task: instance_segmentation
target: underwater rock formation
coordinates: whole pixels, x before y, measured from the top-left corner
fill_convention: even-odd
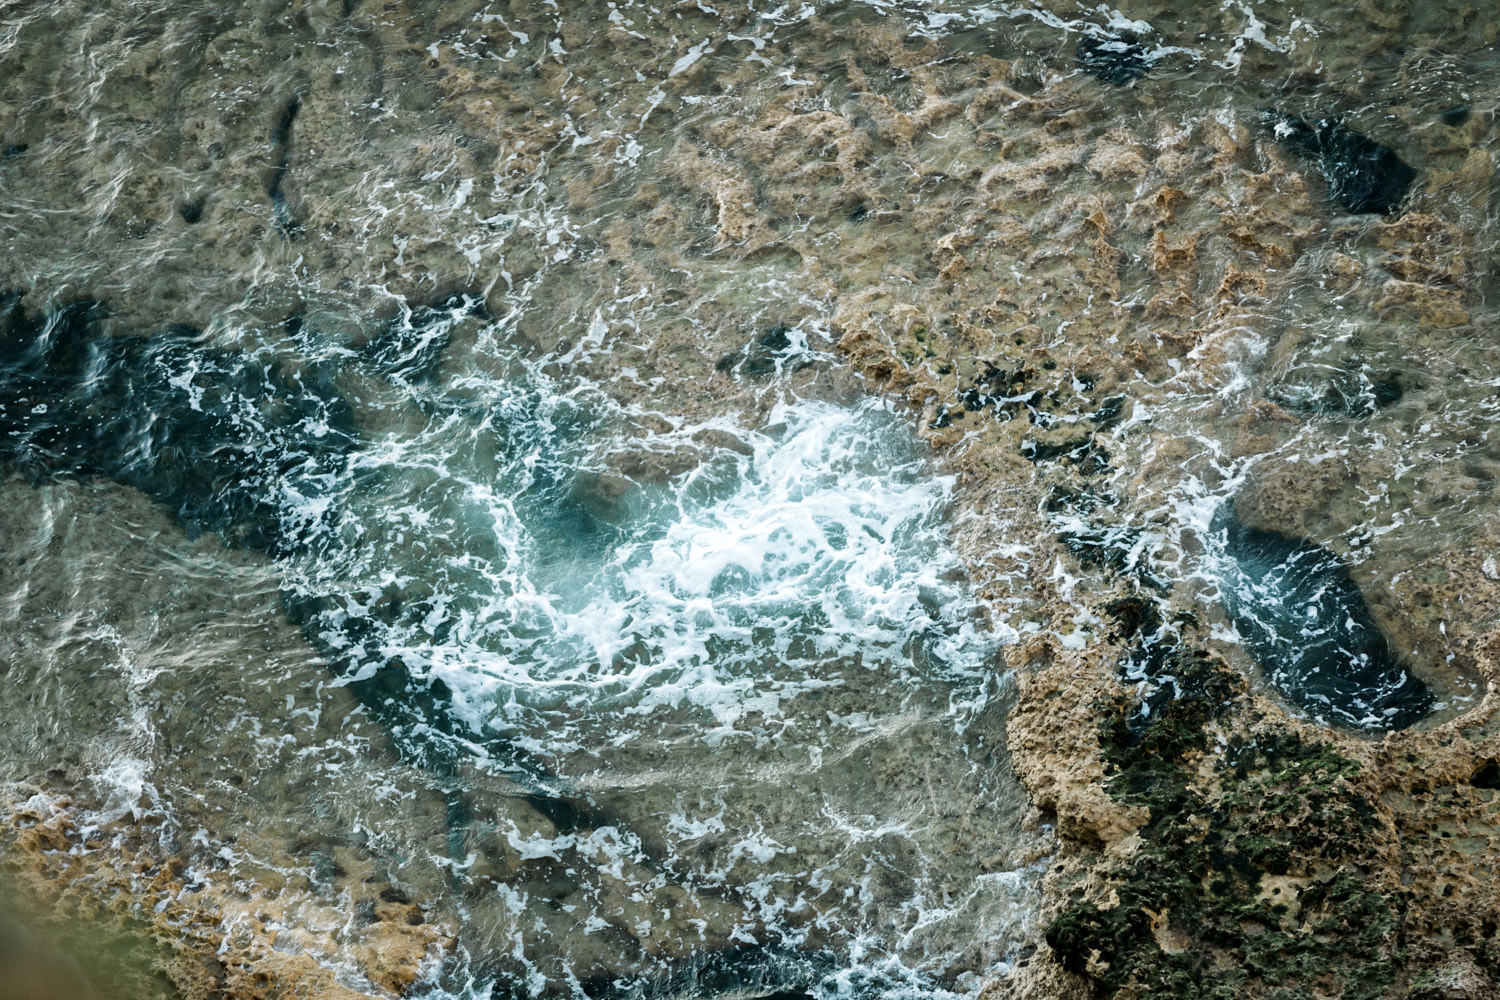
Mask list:
[[[1330,197],[1347,211],[1358,214],[1369,213],[1392,214],[1408,192],[1417,172],[1393,150],[1347,127],[1342,123],[1328,118],[1312,122],[1275,111],[1263,113],[1263,123],[1272,130],[1277,140],[1297,154],[1313,161],[1328,184]]]
[[[1432,711],[1434,699],[1424,683],[1412,674],[1393,652],[1344,565],[1331,552],[1307,540],[1289,538],[1247,526],[1236,517],[1231,503],[1220,508],[1211,528],[1222,544],[1225,564],[1221,576],[1223,598],[1233,623],[1272,684],[1296,705],[1322,721],[1355,728],[1378,730],[1406,728]]]

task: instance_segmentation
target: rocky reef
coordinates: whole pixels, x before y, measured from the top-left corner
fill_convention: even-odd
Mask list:
[[[119,3],[90,18],[64,4],[26,19],[0,57],[3,125],[8,346],[68,301],[109,304],[89,321],[104,353],[143,359],[194,336],[235,358],[238,325],[308,324],[375,360],[394,316],[459,294],[505,324],[539,371],[587,376],[621,399],[648,400],[662,433],[715,413],[769,414],[768,384],[829,396],[870,387],[900,401],[956,484],[952,530],[988,607],[1017,688],[1002,734],[1044,850],[1000,846],[974,817],[956,819],[980,875],[1048,857],[1033,940],[996,955],[981,938],[950,976],[986,972],[985,997],[1487,997],[1499,990],[1500,582],[1494,443],[1494,88],[1485,60],[1498,28],[1474,5],[1202,8],[1150,3],[1130,14],[1156,27],[1149,56],[1137,28],[1081,22],[1061,3],[988,20],[954,10],[837,6],[797,20],[695,2],[658,14],[631,6],[390,2],[151,11]],[[157,945],[159,966],[177,997],[400,996],[452,953],[464,918],[508,931],[507,887],[562,901],[568,860],[521,856],[496,828],[566,837],[569,820],[540,811],[511,773],[473,775],[500,817],[453,840],[451,777],[403,752],[287,614],[262,558],[282,542],[183,506],[189,488],[11,479],[6,507],[49,489],[67,501],[71,537],[151,566],[150,538],[198,522],[204,545],[248,581],[228,620],[262,629],[274,671],[220,681],[208,716],[129,680],[96,679],[55,725],[38,709],[8,745],[4,858],[13,877],[63,912],[129,915]],[[1232,501],[1240,552],[1264,573],[1302,556],[1320,570],[1300,602],[1378,667],[1323,686],[1286,682],[1314,659],[1263,641],[1212,573],[1213,515]],[[670,879],[628,872],[590,887],[619,910],[580,976],[606,984],[629,954],[688,960],[702,926],[733,956],[731,909],[688,899]],[[70,702],[20,665],[52,641],[37,592],[0,656],[12,685],[33,684],[39,707]],[[612,459],[595,474],[621,495],[679,472],[706,439]],[[162,737],[105,734],[69,756],[94,707],[163,705]],[[186,780],[165,827],[144,784],[109,770],[112,755],[170,760]],[[2,551],[40,562],[31,577],[68,585],[45,539],[6,537]],[[377,759],[382,780],[346,798],[328,766]],[[167,585],[154,576],[111,613],[148,619]],[[252,717],[287,720],[285,737],[246,747],[234,734]],[[884,762],[878,780],[932,795],[916,763]],[[315,801],[318,825],[263,820],[286,801]],[[388,810],[401,838],[349,832],[369,810]],[[1398,692],[1370,726],[1354,699],[1380,687]],[[462,365],[478,350],[460,336],[431,364]],[[423,860],[474,856],[455,894],[451,867]],[[315,367],[277,377],[317,387]],[[191,636],[159,649],[191,659]],[[563,903],[538,919],[565,926]]]

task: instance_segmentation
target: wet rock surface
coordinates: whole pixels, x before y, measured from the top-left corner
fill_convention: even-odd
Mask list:
[[[756,341],[783,324],[901,401],[958,479],[954,531],[1001,629],[1013,629],[1018,703],[1003,733],[1020,780],[1057,836],[1037,951],[990,975],[992,995],[1482,996],[1495,989],[1495,696],[1500,595],[1494,504],[1493,214],[1492,25],[1472,6],[1305,8],[1238,7],[1132,11],[1202,50],[1143,79],[1130,46],[1093,57],[1054,23],[1075,16],[1059,5],[1008,21],[931,26],[930,12],[842,10],[789,28],[743,12],[682,5],[661,21],[646,12],[362,4],[195,12],[143,36],[122,16],[28,21],[4,78],[6,194],[28,210],[7,216],[4,286],[25,289],[31,316],[63,293],[110,303],[109,333],[323,312],[472,292],[547,368],[595,374],[622,398],[650,398],[662,428],[732,406],[759,411],[786,348]],[[1257,679],[1255,662],[1195,574],[1212,511],[1231,495],[1247,530],[1310,544],[1340,561],[1386,642],[1435,698],[1426,722],[1376,738],[1324,727]],[[465,890],[500,924],[505,886],[559,892],[568,860],[519,859],[482,820],[463,829],[479,858]],[[442,783],[409,773],[411,825],[437,857],[452,855]],[[59,869],[68,840],[51,852],[17,853],[51,885],[87,885],[89,898],[127,899],[136,882]],[[377,854],[334,823],[315,837],[334,864],[298,863],[334,886]],[[1258,119],[1267,106],[1350,108],[1353,131],[1304,119],[1288,149]],[[697,446],[620,458],[598,480],[660,481]],[[615,889],[623,915],[597,949],[601,978],[650,907]],[[557,834],[557,822],[496,791],[521,828]],[[891,758],[881,778],[929,794],[915,762]],[[830,364],[789,373],[797,388],[846,386]],[[414,905],[439,895],[444,876],[407,871]],[[1077,69],[1090,57],[1138,82],[1117,88]],[[229,807],[207,827],[223,835],[250,825],[248,808]],[[280,952],[266,957],[258,990],[297,972]],[[317,690],[321,663],[267,689]],[[110,123],[108,154],[79,144],[95,120]],[[69,54],[87,51],[109,70],[103,87]],[[271,142],[290,93],[301,99],[286,137]],[[461,338],[437,365],[465,365],[477,351]],[[334,942],[302,951],[333,967],[344,953]],[[977,929],[973,969],[996,970]],[[80,95],[87,107],[41,100],[54,91]],[[1331,220],[1326,197],[1357,218]]]

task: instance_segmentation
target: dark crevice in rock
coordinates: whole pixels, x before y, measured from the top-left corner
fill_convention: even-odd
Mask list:
[[[1084,432],[1082,436],[1068,437],[1050,441],[1033,438],[1024,439],[1019,446],[1021,454],[1030,461],[1037,463],[1066,459],[1076,466],[1080,473],[1090,476],[1108,469],[1109,453],[1096,445],[1092,433]]]
[[[966,411],[960,408],[953,408],[945,404],[940,404],[937,409],[929,425],[931,428],[938,429],[945,428],[952,425],[954,421],[965,419]]]
[[[1105,400],[1091,418],[1099,430],[1109,429],[1119,422],[1124,412],[1126,401],[1126,396],[1118,395]]]
[[[1439,113],[1439,120],[1444,124],[1450,127],[1460,127],[1469,121],[1472,111],[1472,106],[1465,103],[1446,109]]]
[[[1223,505],[1210,528],[1222,547],[1226,566],[1220,578],[1226,610],[1247,647],[1269,680],[1288,700],[1321,721],[1355,729],[1382,730],[1406,728],[1431,713],[1435,700],[1425,684],[1395,655],[1343,562],[1318,544],[1252,528],[1239,520],[1231,503]]]
[[[1486,763],[1476,771],[1471,779],[1471,784],[1477,788],[1493,790],[1500,790],[1500,762],[1491,760]]]
[[[1197,623],[1189,613],[1179,613],[1170,624],[1163,618],[1158,603],[1147,594],[1134,594],[1106,603],[1102,609],[1117,625],[1115,637],[1131,650],[1119,666],[1120,680],[1141,690],[1134,711],[1118,715],[1119,724],[1108,736],[1118,746],[1130,746],[1146,738],[1152,727],[1173,712],[1214,717],[1223,712],[1239,689],[1239,680],[1205,649],[1185,647],[1181,637],[1183,626]]]
[[[195,224],[203,218],[206,200],[202,195],[183,202],[179,208],[179,214],[186,223]]]
[[[1417,172],[1401,159],[1395,151],[1329,118],[1313,122],[1268,109],[1261,118],[1280,143],[1299,155],[1313,161],[1328,184],[1330,197],[1350,213],[1392,214],[1407,194]]]
[[[301,234],[302,227],[295,217],[284,195],[283,186],[290,164],[292,130],[301,106],[301,96],[295,93],[284,102],[274,122],[269,137],[273,167],[266,189],[272,203],[275,222],[278,229],[285,237],[291,238]]]

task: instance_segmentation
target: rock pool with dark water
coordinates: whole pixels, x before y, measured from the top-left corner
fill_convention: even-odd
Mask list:
[[[1228,615],[1270,679],[1284,695],[1320,721],[1368,729],[1400,729],[1424,719],[1433,709],[1433,699],[1427,688],[1395,655],[1346,569],[1331,553],[1315,544],[1248,527],[1235,516],[1232,504],[1226,504],[1215,516],[1211,529],[1221,565],[1221,584]]]
[[[1500,623],[1497,403],[1494,20],[1473,5],[1061,3],[398,0],[214,5],[126,1],[14,6],[0,47],[0,774],[4,881],[55,924],[128,925],[136,993],[177,997],[883,997],[1480,996],[1496,988]]]

